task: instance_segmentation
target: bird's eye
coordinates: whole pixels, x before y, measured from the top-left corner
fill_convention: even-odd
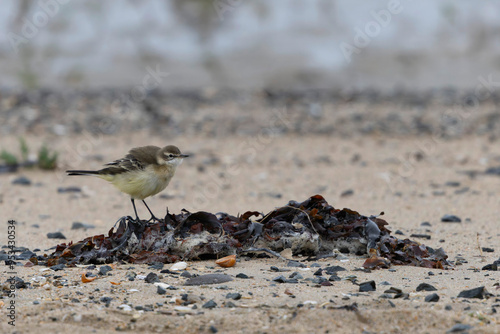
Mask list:
[[[174,157],[173,154],[169,154],[168,156],[169,158],[173,158]]]

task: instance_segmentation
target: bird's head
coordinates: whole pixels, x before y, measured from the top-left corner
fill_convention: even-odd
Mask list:
[[[163,165],[168,165],[176,167],[182,163],[183,159],[189,156],[190,155],[182,154],[180,151],[177,147],[173,145],[168,145],[170,146],[163,147],[157,154],[157,160],[158,164]]]

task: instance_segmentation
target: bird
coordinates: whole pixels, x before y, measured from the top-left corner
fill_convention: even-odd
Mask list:
[[[157,194],[166,188],[174,175],[177,167],[181,164],[184,158],[189,157],[187,154],[182,154],[178,147],[171,145],[166,146],[162,148],[150,145],[146,146],[133,148],[122,158],[104,165],[105,167],[99,170],[66,170],[67,175],[72,176],[87,175],[96,176],[111,183],[122,192],[130,195],[136,218],[140,222],[135,205],[135,200],[142,200],[151,215],[150,221],[154,219],[158,221],[144,200],[146,198]]]

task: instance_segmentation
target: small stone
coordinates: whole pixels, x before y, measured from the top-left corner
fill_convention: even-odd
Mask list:
[[[427,295],[425,298],[425,302],[435,302],[439,301],[439,297],[440,298],[437,293],[432,293],[434,294]]]
[[[280,272],[281,271],[278,267],[274,266],[272,266],[271,265],[270,270],[276,272]]]
[[[33,302],[34,305],[39,305],[40,303],[40,301],[36,300],[34,301]]]
[[[359,284],[359,292],[363,292],[376,291],[376,285],[375,281],[371,280],[372,281],[369,281]]]
[[[81,192],[81,188],[76,186],[71,186],[67,187],[58,187],[57,192],[60,193],[77,193]]]
[[[192,277],[187,280],[186,279],[185,285],[201,285],[218,284],[228,282],[233,280],[229,275],[223,274],[207,274],[205,275],[199,275],[201,276]]]
[[[445,308],[445,310],[450,311],[452,310],[452,306],[450,305],[446,305]]]
[[[212,309],[216,307],[217,307],[217,303],[215,301],[211,300],[207,302],[201,307],[204,308],[208,309]]]
[[[461,218],[458,218],[460,217],[454,215],[446,214],[441,218],[441,222],[459,223],[461,223]]]
[[[449,181],[445,183],[445,186],[454,187],[458,187],[462,184],[460,182],[456,181]]]
[[[458,297],[461,298],[473,298],[484,299],[487,295],[488,293],[483,285],[480,287],[468,290],[464,290],[459,293]]]
[[[105,297],[101,297],[100,300],[101,302],[106,304],[106,305],[108,308],[110,304],[112,300],[112,299],[113,298],[109,297],[103,296]]]
[[[216,332],[217,334],[218,330],[215,326],[211,325],[210,324],[209,330],[210,332],[215,334]]]
[[[186,269],[188,264],[185,262],[181,261],[181,262],[174,263],[170,268],[170,270],[175,271],[179,271],[184,270]]]
[[[65,264],[61,263],[62,264],[58,264],[51,267],[49,268],[55,271],[63,270],[66,266]]]
[[[428,222],[422,222],[420,225],[422,226],[429,227],[432,225]]]
[[[281,276],[278,276],[272,279],[272,281],[279,283],[286,283],[287,281],[287,280],[283,275],[279,275]]]
[[[288,278],[297,280],[299,279],[303,279],[304,278],[301,274],[297,272],[294,272],[288,276],[290,277]]]
[[[103,275],[101,276],[107,275],[108,272],[113,270],[112,269],[109,265],[108,265],[104,265],[106,266],[101,266],[99,270],[99,275]]]
[[[160,282],[160,281],[157,274],[155,273],[151,272],[146,276],[145,281],[146,283],[150,283],[151,284],[156,282]]]
[[[167,291],[162,286],[158,285],[157,288],[157,294],[161,295],[165,295]]]
[[[19,185],[30,186],[32,182],[31,181],[31,180],[24,176],[20,176],[18,177],[12,181],[12,184]]]
[[[127,312],[132,311],[132,310],[131,306],[130,306],[126,304],[122,304],[117,307],[122,310]]]
[[[426,234],[411,234],[410,237],[417,238],[421,238],[429,240],[431,239],[431,236]]]
[[[317,276],[321,276],[323,271],[320,267],[313,275]]]
[[[396,229],[395,234],[400,235],[404,235],[404,234],[401,230],[397,230]]]
[[[72,225],[71,229],[73,230],[80,229],[91,229],[95,228],[95,225],[82,223],[83,222],[73,222]]]
[[[354,194],[354,190],[350,189],[348,189],[344,191],[340,194],[340,197],[348,197],[353,195]]]
[[[486,247],[482,247],[482,251],[485,252],[494,252],[494,249],[492,248]]]
[[[180,275],[181,277],[188,278],[192,277],[192,274],[191,273],[187,271],[183,271]]]
[[[294,261],[292,260],[287,263],[287,267],[298,267],[305,268],[308,267],[304,264],[297,261]]]
[[[433,286],[427,283],[422,283],[418,285],[416,289],[417,292],[422,291],[437,291],[437,289]]]
[[[247,275],[243,273],[238,273],[236,276],[236,278],[244,279],[248,279],[251,278]]]
[[[324,272],[329,275],[333,275],[340,271],[346,271],[346,269],[340,266],[332,266],[324,268]]]
[[[48,233],[47,234],[47,238],[52,239],[66,239],[66,237],[60,232],[50,232]]]
[[[149,269],[160,270],[162,270],[164,266],[164,263],[160,262],[153,262],[149,267]]]
[[[228,293],[226,296],[226,298],[230,299],[237,300],[241,299],[242,295],[239,293]]]
[[[456,324],[450,329],[445,333],[459,333],[467,331],[471,329],[473,327],[467,324]]]

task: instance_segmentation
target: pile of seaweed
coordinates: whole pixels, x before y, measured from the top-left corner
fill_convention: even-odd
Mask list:
[[[388,222],[376,216],[364,216],[350,209],[335,209],[320,195],[315,195],[302,202],[291,201],[286,205],[265,214],[255,211],[249,211],[236,217],[225,213],[214,214],[201,211],[193,213],[184,210],[179,214],[166,214],[165,218],[152,222],[136,220],[130,217],[123,217],[112,227],[107,235],[99,235],[88,237],[81,241],[59,244],[51,255],[31,259],[36,264],[51,266],[63,263],[67,265],[111,263],[117,261],[133,263],[149,263],[158,262],[169,263],[181,260],[192,260],[223,257],[227,255],[265,251],[278,256],[281,251],[290,248],[293,255],[302,255],[314,258],[333,256],[339,252],[360,255],[369,254],[363,266],[367,268],[387,268],[391,265],[408,265],[442,269],[448,267],[447,256],[441,248],[436,250],[409,239],[399,239],[391,235],[391,231],[387,229]]]

